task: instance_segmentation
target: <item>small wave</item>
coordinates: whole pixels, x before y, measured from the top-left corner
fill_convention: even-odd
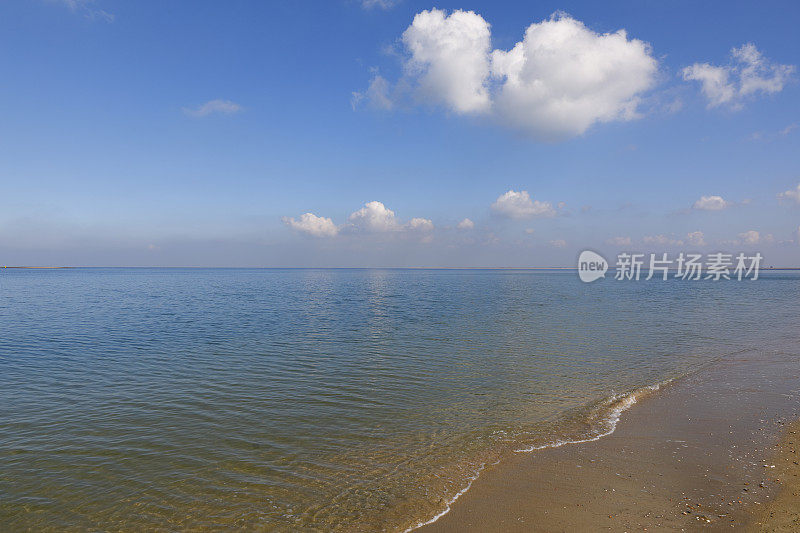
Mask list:
[[[541,445],[536,445],[525,448],[514,450],[517,453],[524,453],[531,452],[548,448],[555,448],[569,444],[578,444],[597,441],[602,438],[612,434],[615,430],[623,412],[627,410],[636,403],[639,398],[645,395],[656,391],[666,384],[670,383],[672,379],[642,388],[623,395],[614,395],[607,399],[601,403],[601,410],[610,409],[606,412],[606,416],[602,419],[600,431],[596,434],[584,438],[572,439],[560,439]]]
[[[423,526],[431,524],[435,522],[443,516],[450,512],[452,504],[470,489],[475,479],[476,481],[487,464],[483,462],[472,477],[468,481],[467,485],[446,502],[445,509],[440,512],[430,519],[426,521],[422,521],[406,529],[403,533],[408,533]],[[500,461],[497,461],[491,464],[496,464]]]
[[[614,432],[623,412],[635,404],[640,397],[658,390],[662,387],[673,381],[673,378],[659,383],[638,389],[623,395],[613,395],[600,403],[599,410],[607,412],[606,416],[602,420],[605,430],[589,437],[578,439],[559,439],[543,445],[533,446],[527,448],[514,450],[515,453],[524,453],[549,448],[554,448],[569,444],[578,444],[596,441]],[[468,481],[467,485],[446,502],[445,509],[426,521],[421,521],[402,532],[407,533],[435,522],[450,512],[452,504],[470,489],[472,485],[478,478],[487,464],[483,463]],[[491,464],[498,464],[498,460]]]

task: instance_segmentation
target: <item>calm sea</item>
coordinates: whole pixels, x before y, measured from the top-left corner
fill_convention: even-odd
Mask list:
[[[574,272],[480,270],[0,269],[0,530],[119,530],[214,529],[237,526],[255,530],[312,531],[404,530],[434,517],[487,465],[516,450],[594,437],[612,430],[616,415],[637,390],[685,374],[742,349],[778,343],[797,343],[800,332],[800,275],[770,272],[757,281],[703,282],[674,281],[581,283]]]

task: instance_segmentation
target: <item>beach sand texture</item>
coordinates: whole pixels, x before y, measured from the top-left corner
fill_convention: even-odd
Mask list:
[[[773,460],[775,467],[774,475],[782,487],[776,497],[759,512],[757,512],[751,529],[758,532],[800,531],[800,455],[798,451],[798,438],[800,438],[800,421],[796,420],[786,430],[783,437],[777,445],[777,451]]]
[[[520,453],[486,470],[466,494],[453,504],[451,511],[434,523],[419,529],[425,533],[475,531],[590,531],[729,530],[798,531],[797,511],[800,506],[796,451],[797,423],[788,430],[784,429],[800,415],[800,371],[796,364],[797,355],[781,350],[769,349],[745,351],[667,386],[626,411],[615,433],[598,441]]]

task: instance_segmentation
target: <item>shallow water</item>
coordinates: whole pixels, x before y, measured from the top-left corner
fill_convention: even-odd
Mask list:
[[[607,399],[684,374],[737,350],[793,336],[800,319],[800,275],[766,272],[759,281],[701,282],[674,281],[581,283],[574,272],[454,270],[0,269],[0,524],[5,529],[152,529],[242,527],[267,530],[401,530],[437,515],[482,467],[510,451],[572,439],[590,438],[607,431],[620,404]]]

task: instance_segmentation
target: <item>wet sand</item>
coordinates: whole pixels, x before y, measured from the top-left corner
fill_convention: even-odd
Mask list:
[[[451,505],[451,511],[435,522],[418,530],[426,533],[477,531],[578,531],[601,530],[626,531],[754,529],[760,531],[797,531],[797,512],[800,505],[795,446],[796,424],[787,429],[800,415],[800,355],[781,349],[759,349],[740,353],[669,385],[639,402],[623,414],[615,433],[597,441],[515,454],[486,469],[468,492]],[[795,467],[792,482],[789,467]]]

